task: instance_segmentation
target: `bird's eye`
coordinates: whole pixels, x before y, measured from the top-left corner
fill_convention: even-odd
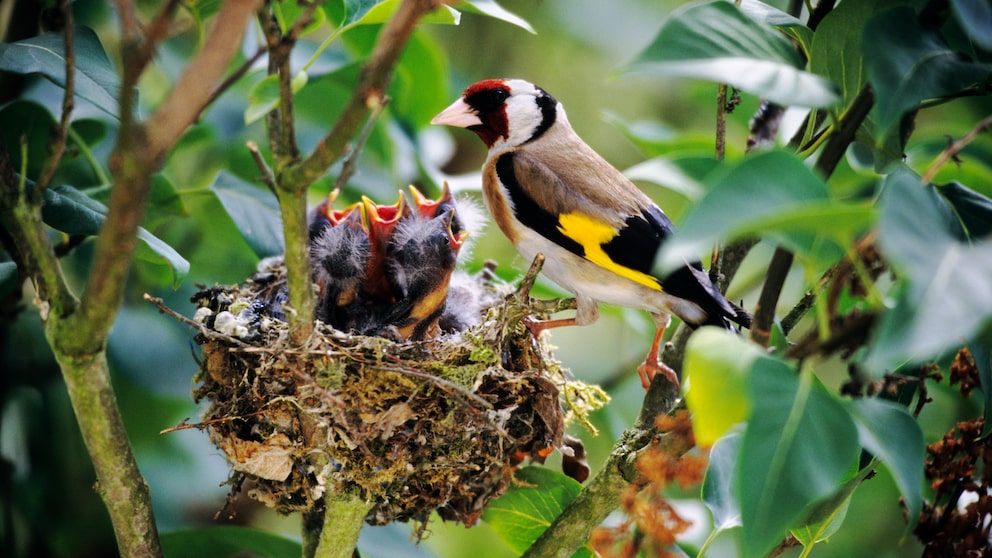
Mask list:
[[[492,94],[493,98],[496,103],[501,103],[508,98],[509,94],[506,90],[501,88],[498,88],[493,90]]]

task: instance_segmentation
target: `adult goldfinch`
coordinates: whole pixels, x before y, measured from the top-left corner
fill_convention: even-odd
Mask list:
[[[657,327],[652,346],[638,372],[646,390],[655,374],[662,374],[678,385],[676,373],[658,360],[660,341],[673,313],[692,327],[711,325],[732,329],[731,321],[748,328],[751,318],[747,312],[728,301],[714,286],[699,261],[685,262],[684,266],[663,276],[652,271],[661,245],[674,229],[670,220],[652,200],[583,141],[571,128],[562,105],[543,89],[520,79],[488,79],[469,86],[460,98],[434,118],[431,123],[466,128],[476,133],[490,149],[483,170],[483,196],[495,222],[528,262],[539,253],[546,257],[543,274],[576,296],[577,312],[572,318],[525,322],[535,337],[544,330],[560,326],[590,324],[598,318],[598,306],[601,302],[650,311]]]

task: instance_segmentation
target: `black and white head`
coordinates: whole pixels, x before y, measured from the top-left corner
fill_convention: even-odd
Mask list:
[[[461,97],[434,118],[430,123],[467,128],[476,133],[486,144],[492,153],[519,146],[541,136],[556,122],[567,122],[564,110],[557,100],[538,86],[520,79],[488,79],[476,83],[466,88]]]

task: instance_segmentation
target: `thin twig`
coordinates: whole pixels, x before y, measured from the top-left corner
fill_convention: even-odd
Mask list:
[[[54,134],[53,140],[50,146],[50,153],[34,186],[31,198],[32,204],[39,205],[42,201],[44,192],[49,186],[56,172],[64,154],[74,105],[75,85],[75,51],[73,11],[70,0],[63,0],[60,9],[65,19],[64,38],[65,75],[62,108],[59,125]]]
[[[982,133],[992,127],[992,115],[989,115],[981,121],[971,130],[961,138],[953,142],[945,149],[941,153],[927,169],[921,178],[921,183],[925,185],[929,185],[942,166],[951,160],[956,160],[957,156],[964,148],[978,137]]]
[[[266,47],[259,47],[256,52],[213,90],[204,105],[203,110],[210,106],[224,93],[232,86],[242,78],[267,51]]]
[[[273,194],[277,194],[277,185],[275,181],[275,177],[260,151],[256,142],[252,141],[247,141],[246,146],[249,151],[261,174],[261,179]]]
[[[375,125],[389,101],[389,97],[384,97],[381,103],[377,105],[369,116],[361,133],[351,149],[349,154],[343,165],[340,173],[335,183],[334,189],[342,189],[357,169],[357,162],[361,152],[370,135]]]

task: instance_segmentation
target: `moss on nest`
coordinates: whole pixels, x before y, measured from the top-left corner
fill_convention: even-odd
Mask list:
[[[209,402],[202,424],[233,466],[235,491],[251,479],[249,495],[283,512],[321,510],[326,491],[353,491],[374,504],[366,520],[373,524],[412,519],[424,522],[435,509],[442,518],[473,525],[489,500],[504,492],[520,459],[541,459],[562,444],[564,420],[558,387],[565,381],[541,344],[536,343],[518,321],[531,310],[520,307],[522,296],[505,293],[482,274],[473,278],[491,302],[482,323],[465,331],[428,341],[399,343],[382,338],[350,335],[319,324],[305,347],[292,347],[288,340],[286,324],[266,316],[261,301],[268,285],[250,281],[242,286],[208,288],[193,297],[198,307],[203,357],[195,399]]]

